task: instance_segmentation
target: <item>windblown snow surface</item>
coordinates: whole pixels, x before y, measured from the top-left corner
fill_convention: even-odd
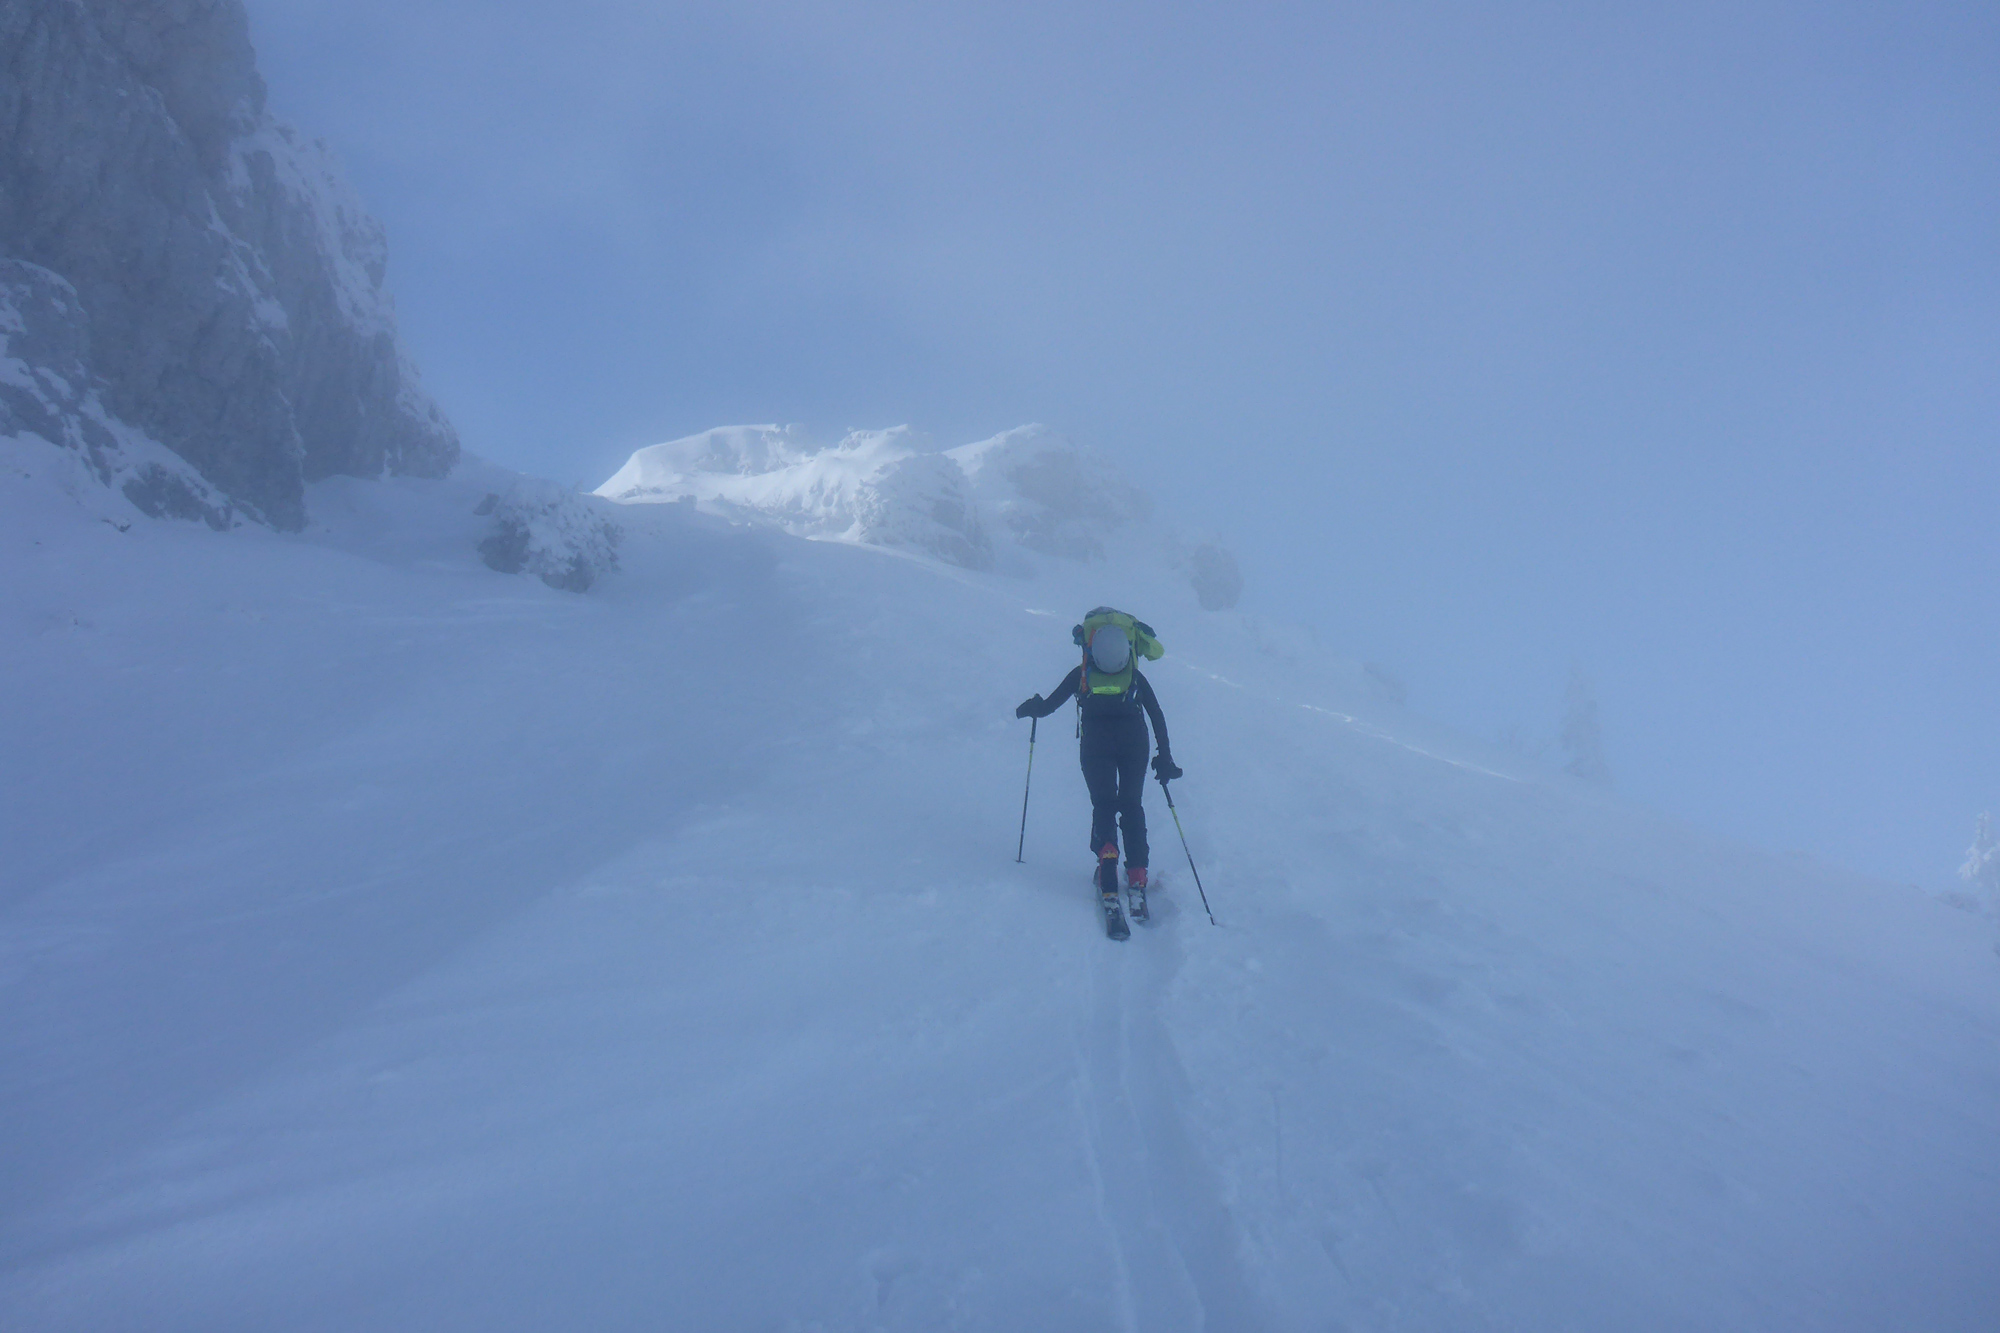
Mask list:
[[[1184,582],[1118,548],[1085,563],[1009,554],[998,573],[716,517],[692,503],[629,506],[622,570],[580,597],[482,567],[474,505],[496,480],[470,461],[448,479],[320,482],[303,534],[102,521],[13,468],[0,488],[5,857],[0,903],[0,1326],[10,1330],[1524,1330],[1993,1330],[2000,1319],[2000,974],[1991,921],[1908,890],[1715,840],[1492,752],[1378,699],[1359,670],[1319,659],[1308,634],[1198,607]],[[1207,919],[1155,786],[1156,925],[1106,941],[1087,885],[1086,806],[1066,713],[1040,727],[1023,864],[1014,862],[1029,730],[1011,710],[1070,666],[1069,625],[1101,601],[1148,618],[1169,650],[1150,670],[1187,775],[1175,793],[1219,926]]]

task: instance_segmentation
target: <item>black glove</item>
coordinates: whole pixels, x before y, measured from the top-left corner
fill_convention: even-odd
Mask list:
[[[1038,718],[1045,713],[1043,697],[1038,694],[1020,704],[1015,711],[1016,718]]]
[[[1152,761],[1151,765],[1159,781],[1163,783],[1179,779],[1183,776],[1183,770],[1174,764],[1169,754],[1161,751]]]

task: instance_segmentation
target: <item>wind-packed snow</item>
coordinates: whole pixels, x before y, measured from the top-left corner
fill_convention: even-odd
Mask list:
[[[898,544],[820,541],[702,510],[773,482],[682,454],[619,475],[699,502],[626,507],[619,570],[581,597],[483,567],[479,502],[512,479],[468,462],[447,479],[317,483],[305,533],[97,521],[22,462],[0,477],[5,874],[0,896],[0,1327],[12,1329],[325,1330],[1991,1330],[2000,1299],[2000,973],[1991,920],[1901,888],[1719,842],[1421,722],[1299,630],[1202,608],[1189,582],[1108,524],[1101,560],[1044,559],[996,517],[991,573]],[[1012,707],[1071,666],[1070,624],[1100,602],[1147,618],[1168,649],[1149,669],[1187,774],[1175,796],[1220,925],[1210,926],[1155,787],[1155,925],[1107,942],[1088,887],[1087,812],[1064,714],[1039,731],[1023,865],[1013,861],[1028,738]],[[855,473],[896,463],[880,437],[842,445]],[[739,435],[712,457],[755,446],[787,468],[784,437]],[[827,514],[864,509],[823,462]]]

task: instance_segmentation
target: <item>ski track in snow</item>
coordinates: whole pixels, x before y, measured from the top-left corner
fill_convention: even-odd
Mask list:
[[[1267,1327],[1238,1263],[1243,1239],[1228,1213],[1219,1183],[1203,1165],[1179,1116],[1191,1089],[1164,1024],[1163,1004],[1179,968],[1179,909],[1162,895],[1160,915],[1150,927],[1135,927],[1134,948],[1089,950],[1090,1011],[1079,1032],[1081,1075],[1095,1173],[1100,1183],[1106,1224],[1119,1258],[1124,1328],[1137,1332]]]

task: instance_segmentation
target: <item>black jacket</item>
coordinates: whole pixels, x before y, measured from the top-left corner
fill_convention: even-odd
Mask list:
[[[1142,708],[1151,725],[1159,754],[1171,754],[1163,713],[1152,687],[1143,674],[1134,667],[1134,684],[1129,694],[1122,696],[1081,695],[1081,714],[1086,733],[1091,730],[1094,722],[1115,723],[1128,719],[1136,720]],[[1071,670],[1053,692],[1043,700],[1039,711],[1031,711],[1030,716],[1045,718],[1078,694],[1082,688],[1082,668],[1081,664]]]

